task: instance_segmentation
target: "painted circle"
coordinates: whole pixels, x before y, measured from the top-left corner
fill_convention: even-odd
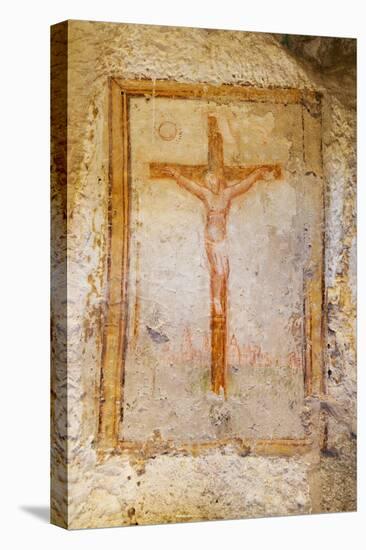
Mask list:
[[[164,140],[166,141],[170,141],[174,139],[177,135],[177,128],[175,123],[170,121],[165,121],[160,124],[160,125],[158,129],[159,136]]]

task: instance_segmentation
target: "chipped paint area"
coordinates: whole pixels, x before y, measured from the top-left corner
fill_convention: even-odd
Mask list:
[[[356,290],[355,197],[355,69],[352,40],[317,38],[317,48],[311,49],[311,37],[283,40],[280,35],[82,22],[68,22],[69,55],[68,118],[68,173],[66,198],[61,159],[56,153],[53,165],[54,195],[53,214],[62,229],[67,207],[67,240],[56,233],[53,242],[55,284],[53,330],[58,342],[54,347],[52,390],[53,424],[53,522],[71,528],[93,527],[350,510],[355,510],[356,372],[355,341]],[[103,338],[108,311],[109,219],[109,168],[108,77],[125,79],[162,79],[179,83],[244,85],[262,90],[277,88],[303,90],[322,93],[321,133],[322,151],[314,145],[312,124],[320,122],[310,96],[304,101],[302,119],[305,129],[308,168],[303,183],[311,186],[319,174],[320,152],[324,169],[325,209],[324,311],[328,319],[322,329],[324,348],[301,349],[302,336],[312,337],[313,323],[302,324],[298,303],[282,326],[289,336],[290,346],[274,354],[275,342],[256,341],[253,337],[267,319],[262,313],[270,296],[270,285],[266,287],[266,271],[254,253],[246,258],[252,281],[258,280],[264,288],[251,312],[249,305],[253,290],[242,285],[234,264],[229,277],[230,292],[244,295],[254,324],[243,327],[230,309],[228,322],[242,328],[227,338],[227,396],[253,392],[249,432],[239,434],[233,423],[234,413],[223,396],[212,394],[208,404],[208,416],[213,435],[201,450],[194,447],[200,427],[189,442],[178,437],[170,447],[163,432],[153,422],[149,433],[140,433],[143,443],[117,448],[112,452],[98,452],[99,400],[102,386]],[[225,164],[288,162],[288,173],[295,173],[304,143],[296,135],[297,105],[287,105],[286,125],[278,116],[278,106],[259,109],[248,103],[244,117],[224,99],[220,106],[219,129],[225,143]],[[169,347],[173,362],[183,356],[183,372],[192,373],[190,391],[207,394],[210,390],[210,339],[197,339],[189,324],[177,335],[163,319],[164,304],[145,319],[143,263],[146,256],[141,239],[131,240],[131,288],[137,289],[131,301],[130,334],[134,352],[145,345],[162,355]],[[233,203],[227,229],[228,239],[242,217],[245,200],[253,216],[243,227],[243,239],[254,223],[259,234],[261,217],[271,211],[273,229],[269,236],[270,248],[289,258],[295,249],[280,231],[291,231],[301,205],[294,183],[278,186],[277,196],[261,190]],[[150,132],[156,141],[183,154],[184,129],[158,108],[157,99]],[[324,381],[316,371],[301,400],[297,398],[303,363],[315,365],[318,353],[324,354]],[[286,413],[276,429],[269,422],[274,399],[282,406],[287,392],[295,392],[291,411],[297,423],[291,424]],[[267,403],[264,395],[255,395],[259,376],[272,392],[284,380],[293,380],[292,390],[285,382],[281,392]],[[193,219],[203,225],[203,208],[176,191]],[[255,437],[268,437],[273,433],[282,438],[297,436],[305,442],[297,447],[282,439],[276,446],[264,439],[255,446]],[[62,273],[67,245],[68,311],[63,315]],[[131,196],[137,226],[144,214],[143,197]],[[203,246],[201,260],[202,290],[210,284]],[[305,291],[317,301],[322,290],[309,283],[305,276]],[[159,392],[164,385],[158,372],[146,385]],[[239,253],[232,239],[230,253],[240,268]],[[198,148],[188,164],[202,163]],[[278,158],[268,154],[276,136]],[[55,49],[54,66],[59,68],[63,58]],[[307,303],[307,318],[314,321],[316,314]],[[159,200],[172,198],[172,190],[165,189]],[[282,300],[271,296],[272,306],[281,307]],[[198,225],[196,244],[204,241]],[[260,411],[254,409],[257,399],[263,399]],[[208,135],[201,141],[204,155]],[[150,156],[148,162],[168,160]],[[190,367],[199,363],[200,375]],[[214,444],[218,437],[224,442],[218,447]]]

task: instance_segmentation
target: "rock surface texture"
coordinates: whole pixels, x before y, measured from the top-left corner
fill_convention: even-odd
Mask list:
[[[356,102],[356,40],[171,27],[69,21],[52,27],[52,474],[52,523],[71,529],[170,522],[350,511],[356,510]],[[293,392],[293,417],[277,426],[271,425],[271,402],[264,402],[268,423],[259,422],[258,433],[268,439],[272,433],[302,437],[316,432],[320,446],[297,453],[256,452],[244,443],[248,432],[263,412],[255,410],[255,397],[250,402],[253,423],[245,416],[232,427],[234,436],[222,445],[210,445],[216,434],[222,439],[230,430],[227,425],[240,408],[237,401],[213,396],[198,405],[199,414],[210,418],[212,433],[204,450],[167,445],[164,431],[147,428],[151,399],[134,387],[133,377],[126,378],[126,393],[141,406],[122,411],[127,422],[120,436],[140,434],[145,444],[121,451],[100,446],[99,433],[104,331],[107,322],[110,165],[110,78],[126,80],[162,80],[201,85],[232,85],[258,89],[294,89],[321,97],[321,150],[324,188],[323,341],[323,390],[302,400],[297,377],[288,386],[279,379],[291,368],[281,364],[271,380],[281,388],[280,399]],[[190,426],[184,427],[185,406],[179,390],[170,404],[168,398],[162,417],[178,435],[178,442],[193,442],[205,430],[190,409],[193,389],[184,390]],[[149,346],[168,346],[173,334],[162,330],[158,311],[150,311],[151,321],[145,334]],[[296,149],[297,129],[286,134],[279,121],[276,145],[271,151],[281,160]],[[273,130],[277,114],[253,110],[252,118],[263,126],[263,140]],[[160,125],[163,146],[175,138],[176,129],[163,121]],[[196,204],[193,198],[187,207],[193,228]],[[252,375],[248,363],[240,367],[247,381]],[[165,377],[159,391],[169,393],[170,381]],[[277,215],[283,224],[291,204]],[[296,368],[296,341],[289,350]],[[263,370],[271,359],[265,353],[260,359]],[[238,376],[234,358],[231,367],[233,381]],[[277,403],[276,413],[281,420],[285,413]],[[145,365],[136,370],[135,375],[143,377]],[[254,198],[251,211],[256,222]],[[145,108],[136,100],[136,110]],[[147,389],[157,381],[146,381]],[[140,414],[145,425],[137,425]],[[132,367],[137,362],[129,356]]]

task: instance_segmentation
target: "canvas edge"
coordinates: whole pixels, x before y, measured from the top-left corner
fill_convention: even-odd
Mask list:
[[[68,529],[68,480],[67,457],[68,447],[67,436],[67,276],[67,148],[68,56],[68,21],[63,21],[50,27],[51,51],[50,61],[51,69],[50,89],[51,95],[51,122],[50,127],[51,147],[50,151],[51,171],[50,185],[51,189],[50,205],[51,213],[51,274],[50,329],[51,333],[50,380],[51,391],[50,400],[51,417],[50,428],[51,437],[50,516],[50,523]]]

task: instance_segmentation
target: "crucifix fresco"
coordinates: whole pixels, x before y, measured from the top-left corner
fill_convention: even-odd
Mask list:
[[[224,164],[224,148],[223,139],[216,116],[208,115],[208,157],[206,165],[188,165],[168,163],[150,163],[150,178],[171,178],[181,187],[193,195],[204,204],[206,218],[204,235],[206,254],[210,270],[211,350],[211,390],[218,395],[222,390],[226,396],[227,350],[227,316],[228,282],[230,270],[230,260],[228,254],[226,241],[227,235],[227,217],[232,201],[237,197],[246,193],[255,183],[265,180],[275,180],[281,178],[281,166],[277,164],[266,164],[241,166],[233,165],[229,166]]]
[[[321,216],[319,143],[314,141],[316,118],[304,109],[297,92],[209,86],[130,81],[122,95],[119,83],[112,83],[110,234],[108,307],[103,344],[103,366],[100,432],[105,440],[139,444],[152,438],[182,444],[202,445],[239,438],[260,441],[285,441],[284,448],[293,449],[290,440],[302,445],[304,434],[301,418],[304,397],[318,388],[321,380],[319,340],[321,334],[320,297]]]

